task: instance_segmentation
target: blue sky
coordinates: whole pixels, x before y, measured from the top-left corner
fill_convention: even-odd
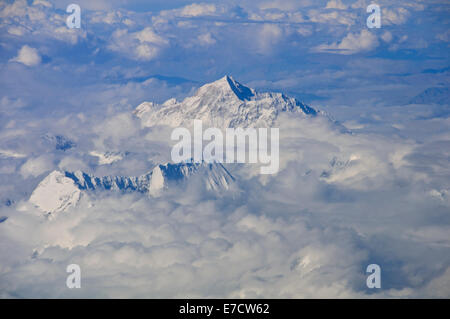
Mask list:
[[[81,29],[68,29],[66,23],[68,1],[22,0],[0,2],[0,297],[286,297],[434,297],[450,297],[450,244],[449,101],[450,2],[446,1],[375,1],[381,8],[381,29],[368,29],[366,8],[372,1],[356,0],[166,1],[74,0],[81,8]],[[280,115],[280,173],[261,179],[243,167],[229,168],[239,182],[239,192],[216,198],[203,192],[195,180],[184,189],[174,188],[158,198],[145,198],[136,194],[85,196],[77,207],[52,219],[45,216],[28,202],[31,192],[54,170],[83,171],[98,175],[141,176],[169,158],[167,140],[172,128],[148,128],[131,112],[144,101],[163,102],[174,96],[178,101],[194,94],[198,87],[227,75],[258,91],[277,91],[304,101],[326,115],[313,118]],[[69,291],[64,287],[66,265],[76,262],[89,276],[83,291]],[[384,289],[374,292],[365,287],[365,267],[372,262],[382,265]],[[91,152],[120,154],[119,160],[105,164]],[[72,148],[58,149],[58,140],[66,141]]]

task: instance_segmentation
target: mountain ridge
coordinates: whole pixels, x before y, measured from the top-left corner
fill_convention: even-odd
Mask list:
[[[172,98],[159,105],[153,102],[144,102],[137,106],[133,113],[140,119],[143,126],[148,127],[160,125],[167,125],[173,127],[188,126],[192,120],[197,119],[202,120],[205,126],[224,128],[231,127],[272,127],[280,112],[291,112],[301,114],[305,116],[317,116],[318,111],[299,101],[283,94],[270,92],[260,93],[238,82],[227,75],[216,81],[205,84],[199,88],[193,96],[187,97],[181,101]]]
[[[98,177],[78,170],[73,172],[54,170],[42,180],[32,193],[29,200],[33,204],[41,210],[50,213],[54,213],[64,211],[78,203],[82,195],[90,191],[108,191],[137,192],[154,197],[160,196],[165,189],[169,188],[171,184],[176,184],[194,175],[201,174],[207,190],[220,192],[228,189],[235,179],[222,164],[216,162],[212,163],[200,162],[202,163],[184,162],[183,163],[173,164],[169,163],[156,165],[149,173],[138,176],[108,176]]]
[[[173,98],[161,104],[150,102],[141,103],[134,111],[134,115],[141,119],[142,126],[149,126],[168,125],[174,127],[184,125],[188,126],[190,120],[197,119],[202,120],[204,125],[222,128],[235,127],[271,127],[281,112],[290,112],[300,114],[306,117],[318,115],[318,111],[295,99],[280,93],[261,93],[238,82],[230,76],[226,75],[218,80],[201,86],[193,96],[187,97],[180,102]],[[142,193],[152,197],[157,197],[172,184],[176,184],[194,175],[199,175],[209,191],[220,192],[228,189],[235,179],[221,163],[205,163],[182,162],[177,164],[166,163],[157,165],[149,172],[139,176],[105,176],[99,177],[80,171],[53,171],[39,183],[31,195],[29,201],[42,210],[51,213],[64,211],[78,203],[81,197],[93,191],[107,191],[136,192]],[[109,164],[117,160],[122,159],[125,154],[108,152],[104,153],[92,152],[90,154],[99,158],[99,164]]]

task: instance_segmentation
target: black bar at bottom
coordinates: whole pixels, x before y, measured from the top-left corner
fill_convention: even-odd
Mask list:
[[[89,314],[97,312],[104,315],[104,311],[118,315],[129,316],[138,310],[145,318],[175,318],[179,319],[226,318],[298,318],[306,316],[326,314],[359,314],[363,316],[367,314],[385,313],[387,309],[398,308],[403,314],[431,307],[440,307],[448,309],[449,300],[436,300],[422,299],[418,300],[408,299],[392,299],[386,300],[374,299],[347,299],[343,300],[325,299],[213,299],[142,299],[130,300],[120,299],[116,300],[94,299],[43,299],[9,300],[0,300],[0,308],[4,312],[9,306],[16,316],[22,311],[31,309],[33,313],[46,313],[55,305],[66,309],[74,314],[80,311],[84,313],[88,310]]]

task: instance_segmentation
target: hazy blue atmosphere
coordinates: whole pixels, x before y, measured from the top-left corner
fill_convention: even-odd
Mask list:
[[[450,96],[449,91],[450,1],[394,0],[335,0],[187,1],[140,0],[0,1],[0,298],[56,297],[124,297],[183,298],[187,297],[278,298],[398,298],[450,298]],[[165,180],[162,192],[152,192],[153,183],[146,174],[170,161],[171,129],[199,117],[215,123],[240,120],[222,109],[241,104],[254,109],[262,117],[244,118],[248,126],[263,122],[267,106],[274,121],[263,123],[280,129],[280,168],[276,174],[260,176],[251,164],[229,164],[186,178],[182,183],[166,181],[184,178],[185,171],[171,171],[169,166],[160,167]],[[66,288],[66,266],[77,263],[83,272],[81,289]],[[381,289],[369,289],[366,285],[368,264],[381,266]],[[66,7],[73,2],[81,7],[81,28],[68,28]],[[381,28],[368,28],[366,7],[373,2],[381,7]],[[77,177],[84,179],[114,175],[90,192],[72,184]],[[287,112],[285,106],[292,102],[287,97],[295,98],[318,112]],[[136,183],[125,189],[117,177],[136,177]],[[193,109],[190,101],[209,101]],[[245,86],[246,96],[232,93]],[[46,196],[48,189],[57,202]],[[254,92],[276,92],[266,96]]]

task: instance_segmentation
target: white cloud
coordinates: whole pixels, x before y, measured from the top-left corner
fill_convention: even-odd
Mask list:
[[[436,223],[423,227],[423,212],[433,211],[437,219],[449,209],[442,206],[446,187],[429,187],[439,175],[445,182],[446,162],[437,167],[424,162],[423,166],[436,167],[436,172],[422,173],[412,154],[431,154],[417,149],[415,143],[397,136],[382,136],[342,133],[341,127],[321,116],[315,118],[280,116],[280,173],[263,181],[248,172],[249,167],[230,167],[243,186],[241,193],[225,194],[218,198],[205,195],[194,179],[181,188],[174,187],[159,198],[151,198],[138,194],[102,193],[83,196],[80,205],[49,219],[23,200],[16,205],[20,210],[0,208],[8,219],[1,224],[0,294],[5,297],[32,297],[36,295],[54,297],[133,297],[252,297],[257,298],[366,297],[364,268],[371,263],[380,263],[384,272],[396,276],[395,287],[386,287],[371,297],[448,296],[448,289],[438,282],[447,280],[445,275],[450,263],[448,255],[447,225]],[[110,174],[115,164],[123,164],[116,174],[123,174],[136,165],[143,173],[151,151],[161,151],[147,142],[151,139],[161,144],[166,140],[159,130],[144,131],[129,113],[101,113],[101,119],[77,121],[73,118],[60,123],[69,131],[87,135],[79,138],[79,147],[86,151],[128,148],[146,155],[138,160],[125,159],[110,164],[106,174]],[[76,262],[87,276],[83,278],[83,289],[76,292],[65,288],[65,266]],[[23,177],[34,176],[53,168],[51,157],[29,158],[20,170]],[[84,157],[64,155],[58,165],[66,169],[89,168]],[[409,267],[388,268],[393,264],[401,264]],[[21,133],[29,139],[30,130]],[[2,127],[0,139],[7,135]],[[132,86],[127,93],[139,91]],[[27,153],[38,153],[32,147]]]
[[[150,43],[158,45],[162,45],[167,44],[167,40],[156,34],[152,28],[148,27],[147,27],[142,30],[133,34],[133,36],[137,39],[142,43]]]
[[[209,32],[202,34],[197,37],[198,43],[201,45],[206,45],[204,46],[212,45],[216,43],[216,39],[214,38],[210,32]]]
[[[351,7],[351,8],[356,9],[366,9],[369,4],[367,1],[368,0],[358,0],[352,4]]]
[[[430,204],[431,196],[423,192],[423,183],[414,188],[407,174],[401,178],[402,186],[397,185],[397,174],[412,168],[410,161],[404,159],[414,152],[414,146],[405,149],[405,141],[397,138],[358,134],[343,134],[326,119],[282,116],[280,142],[282,158],[281,172],[262,185],[258,179],[241,176],[245,187],[243,193],[223,198],[213,198],[203,195],[194,180],[180,188],[173,188],[159,198],[149,198],[143,195],[114,193],[84,196],[77,207],[49,219],[42,216],[31,205],[20,203],[21,211],[14,211],[1,226],[2,253],[14,250],[14,254],[1,253],[1,296],[32,297],[36,295],[73,297],[74,291],[64,287],[66,276],[64,269],[68,264],[77,263],[88,277],[83,277],[83,289],[78,292],[80,297],[202,297],[259,298],[366,297],[364,268],[372,262],[380,263],[383,271],[396,276],[396,288],[388,286],[371,297],[415,297],[448,296],[448,289],[438,281],[447,281],[448,258],[441,252],[446,252],[448,225],[416,227],[423,208],[418,203]],[[138,135],[139,128],[129,133],[128,128],[136,127],[128,116],[122,114],[107,120],[104,124],[94,128],[106,141],[123,139],[126,145],[146,149],[145,144],[134,144],[131,137]],[[345,165],[333,164],[338,170],[330,172],[329,178],[320,178],[335,154],[350,161]],[[392,263],[405,264],[409,267],[389,268]],[[441,260],[437,263],[424,263],[419,260]],[[429,241],[436,247],[425,251]],[[391,237],[406,235],[405,240]],[[391,243],[387,249],[383,238]]]
[[[383,41],[388,43],[392,41],[393,37],[391,33],[392,32],[387,31],[386,32],[385,31],[381,37]]]
[[[0,18],[15,17],[24,17],[27,13],[27,4],[26,0],[18,0],[4,6],[0,12]]]
[[[24,45],[19,51],[17,56],[9,61],[14,62],[16,62],[21,63],[28,66],[35,66],[41,63],[41,58],[38,52],[35,48],[29,47],[28,45]]]
[[[331,53],[342,54],[346,55],[369,51],[375,49],[379,44],[378,38],[374,34],[367,30],[363,29],[359,34],[350,33],[345,36],[340,43],[334,43],[329,45],[325,44],[320,45],[314,48],[313,51],[318,52],[326,52]]]
[[[279,26],[275,24],[271,24],[265,23],[260,29],[258,39],[259,48],[259,52],[264,54],[269,53],[272,51],[277,42],[279,42],[283,36],[283,29]]]
[[[26,31],[26,29],[22,27],[18,26],[15,26],[8,28],[8,33],[14,35],[18,36],[22,36]]]
[[[12,150],[8,150],[0,149],[0,158],[23,158],[27,156],[24,154],[18,153]]]
[[[169,44],[169,41],[156,33],[151,27],[146,27],[140,31],[129,33],[127,29],[118,29],[113,32],[111,41],[107,48],[121,53],[135,59],[148,61],[156,58],[160,53],[163,48]]]
[[[410,15],[409,11],[404,8],[400,7],[395,9],[383,8],[382,9],[381,17],[382,25],[390,25],[394,24],[397,25],[404,24],[408,19]]]
[[[159,49],[155,47],[145,44],[141,44],[136,47],[136,55],[138,59],[147,60],[151,60],[158,56],[159,50]]]
[[[47,172],[52,169],[53,165],[50,158],[47,156],[43,155],[38,157],[29,159],[21,166],[20,170],[20,174],[25,178],[27,178],[31,176],[36,177],[41,175],[46,172]]]
[[[86,38],[86,32],[83,28],[79,29],[68,29],[65,24],[66,15],[58,13],[48,1],[34,1],[31,6],[24,0],[17,0],[10,4],[0,8],[0,18],[2,18],[1,25],[9,26],[8,31],[9,34],[22,37],[31,36],[34,41],[40,41],[48,39],[56,39],[74,44],[80,39]]]
[[[182,16],[191,17],[195,17],[208,15],[212,15],[216,13],[216,6],[213,4],[200,4],[194,3],[189,5],[188,5],[181,9],[180,13]]]
[[[52,7],[52,4],[50,2],[43,0],[34,0],[32,4],[33,5],[41,5],[45,7],[50,7],[48,8]]]
[[[96,14],[91,18],[90,22],[93,23],[105,23],[110,25],[113,24],[123,22],[124,19],[125,21],[124,14],[120,11],[117,10],[107,11],[106,13],[102,11],[98,12],[98,11],[93,13]]]
[[[313,22],[324,24],[340,24],[348,26],[354,25],[356,20],[356,16],[353,12],[341,11],[335,10],[330,12],[316,9],[308,10],[309,19]]]
[[[341,2],[343,1],[341,0],[331,0],[327,2],[326,8],[329,9],[338,9],[343,10],[347,9],[347,6]]]

